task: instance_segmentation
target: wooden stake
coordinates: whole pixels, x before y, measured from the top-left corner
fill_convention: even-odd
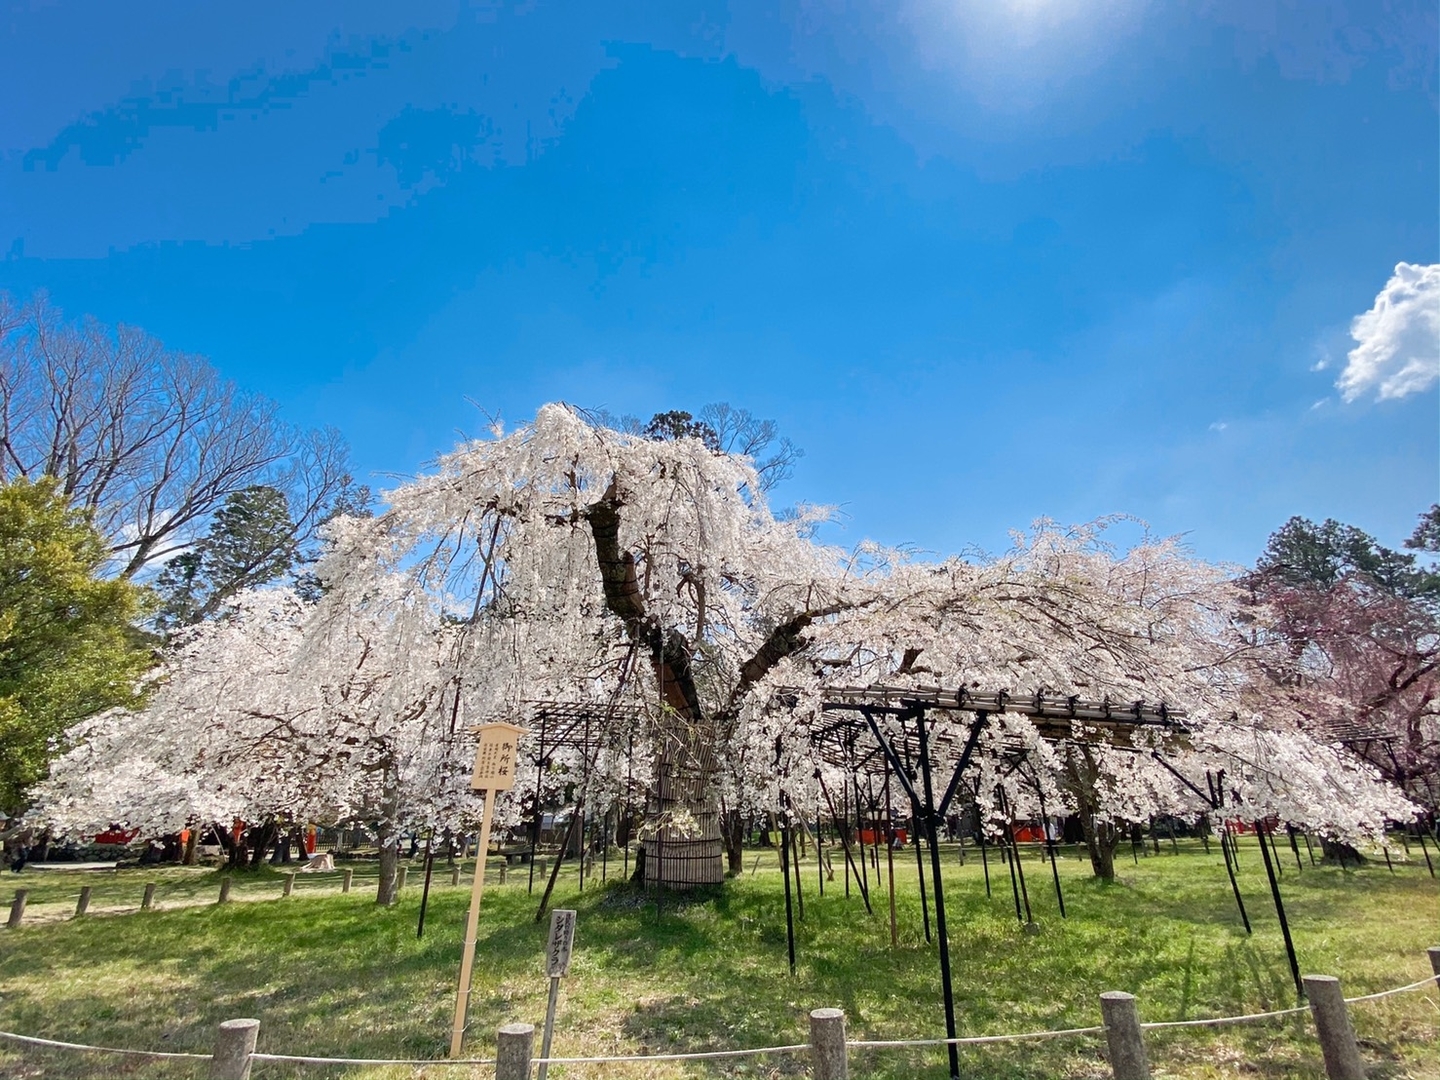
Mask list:
[[[470,904],[463,947],[461,967],[450,1049],[450,1058],[457,1058],[461,1054],[466,1026],[472,974],[478,930],[478,921],[485,880],[485,863],[491,828],[492,810],[498,792],[486,790],[484,797],[481,828]]]

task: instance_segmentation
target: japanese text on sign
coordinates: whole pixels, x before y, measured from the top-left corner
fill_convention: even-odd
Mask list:
[[[571,957],[576,921],[576,910],[556,909],[552,913],[546,951],[546,973],[548,977],[555,978],[567,975]]]
[[[516,757],[517,736],[525,733],[524,729],[509,724],[497,723],[484,725],[477,729],[479,737],[471,786],[474,790],[505,791],[513,788]]]

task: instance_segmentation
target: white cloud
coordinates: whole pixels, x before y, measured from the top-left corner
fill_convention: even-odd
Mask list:
[[[1370,310],[1353,319],[1350,332],[1357,345],[1348,353],[1348,362],[1336,384],[1345,402],[1353,402],[1374,388],[1377,400],[1396,399],[1424,391],[1440,379],[1440,264],[1420,265],[1401,262]]]
[[[1225,421],[1217,421],[1210,424],[1208,430],[1216,432],[1221,432],[1227,429],[1228,425]]]

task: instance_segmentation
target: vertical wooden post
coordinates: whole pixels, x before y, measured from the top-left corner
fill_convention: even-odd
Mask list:
[[[143,895],[141,905],[141,910],[152,910],[156,888],[156,883],[151,882],[146,884]]]
[[[222,904],[229,902],[232,880],[228,875],[222,878],[217,903]]]
[[[481,828],[471,898],[462,950],[462,959],[450,1050],[451,1058],[459,1057],[462,1049],[466,1024],[480,909],[485,880],[484,867],[490,834],[493,808],[497,793],[492,790],[484,792]],[[528,1030],[525,1046],[525,1072],[516,1076],[515,1080],[527,1080],[531,1045],[533,1041],[533,1025],[523,1025]],[[514,1028],[522,1025],[507,1025]],[[504,1079],[497,1074],[497,1080]]]
[[[85,885],[81,887],[80,893],[78,899],[75,913],[76,917],[85,915],[90,904],[92,893],[92,886]]]
[[[1349,1019],[1339,980],[1333,976],[1307,975],[1303,977],[1303,986],[1316,1027],[1329,1080],[1366,1080],[1366,1075]]]
[[[342,871],[342,893],[349,893],[351,890],[354,872],[352,868],[344,868]]]
[[[810,1011],[810,1037],[812,1064],[812,1075],[815,1080],[848,1080],[848,1064],[844,1012],[837,1008],[821,1008]]]
[[[457,886],[460,884],[461,868],[458,864],[451,868],[451,877],[450,884],[453,886]]]
[[[1437,984],[1440,984],[1440,946],[1432,946],[1427,949],[1427,953],[1436,977]]]
[[[408,866],[403,866],[398,867],[396,889],[397,895],[405,889],[408,872]]]
[[[256,1045],[260,1020],[245,1018],[225,1021],[220,1023],[209,1072],[210,1080],[250,1080],[253,1055]]]
[[[21,925],[28,897],[28,889],[21,888],[16,890],[7,921],[7,927],[12,929],[17,928]]]
[[[531,1063],[534,1040],[534,1025],[512,1022],[498,1029],[497,1038],[496,1080],[530,1080]]]
[[[290,897],[293,893],[296,877],[296,872],[290,872],[285,875],[282,894],[283,897]]]
[[[1100,994],[1101,1010],[1114,1080],[1151,1080],[1151,1076],[1135,996],[1125,992],[1111,991]]]

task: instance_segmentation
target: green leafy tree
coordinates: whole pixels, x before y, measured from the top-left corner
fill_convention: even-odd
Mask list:
[[[1408,600],[1440,600],[1440,574],[1419,565],[1416,556],[1385,547],[1361,529],[1329,519],[1319,525],[1296,515],[1272,534],[1256,565],[1256,572],[1267,580],[1294,587],[1330,588],[1344,579],[1359,576],[1383,591]],[[1420,526],[1405,547],[1422,549],[1440,529],[1436,516],[1440,509],[1434,507],[1422,517]]]
[[[272,582],[288,573],[300,559],[300,541],[284,493],[271,486],[253,485],[230,495],[215,515],[204,538],[165,564],[154,584],[161,601],[156,621],[160,629],[168,631],[205,620],[217,613],[228,599],[244,589]]]
[[[73,509],[52,478],[32,482],[21,478],[0,487],[0,804],[8,813],[23,809],[26,787],[44,776],[49,759],[59,750],[66,730],[81,719],[110,707],[138,705],[140,677],[152,659],[149,646],[134,627],[144,608],[145,591],[125,580],[104,580],[99,576],[110,555],[109,547],[84,512]]]
[[[1405,548],[1433,554],[1440,554],[1440,504],[1432,504],[1429,510],[1422,514],[1415,530],[1409,538],[1402,543]]]

